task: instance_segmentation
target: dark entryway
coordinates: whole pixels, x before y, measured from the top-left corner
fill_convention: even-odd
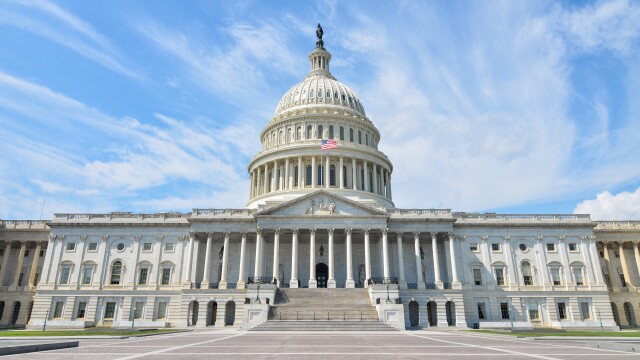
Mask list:
[[[191,325],[196,325],[198,320],[199,307],[199,303],[196,301],[192,301],[191,304]]]
[[[427,305],[428,319],[429,325],[432,326],[437,326],[437,305],[435,301],[429,301]]]
[[[21,307],[21,303],[17,301],[14,304],[14,309],[12,317],[12,320],[10,324],[13,325],[17,324]]]
[[[611,306],[614,319],[615,323],[619,326],[621,324],[617,307],[615,303],[611,302]]]
[[[320,288],[326,288],[327,286],[328,272],[328,266],[324,263],[318,263],[316,266],[316,275],[317,287]]]
[[[209,301],[207,305],[207,326],[214,325],[215,325],[217,314],[217,302],[215,301]]]
[[[447,322],[449,326],[451,326],[455,325],[455,306],[454,302],[450,301],[447,301],[445,306],[446,308],[446,312]]]
[[[635,315],[632,304],[628,302],[625,302],[623,306],[624,308],[625,316],[628,324],[632,327],[636,327],[636,322]]]
[[[413,329],[413,327],[418,327],[419,325],[419,305],[417,301],[413,300],[414,301],[409,302],[409,313],[410,325]]]
[[[233,325],[235,321],[235,302],[233,301],[227,301],[225,308],[225,325]]]

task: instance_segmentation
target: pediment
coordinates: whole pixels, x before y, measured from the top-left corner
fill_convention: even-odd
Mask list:
[[[255,215],[282,216],[386,216],[386,212],[361,204],[357,202],[335,194],[330,193],[324,190],[319,190],[314,192],[281,204],[260,211]]]

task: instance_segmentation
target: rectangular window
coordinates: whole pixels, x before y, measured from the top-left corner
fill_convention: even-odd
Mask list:
[[[24,257],[28,257],[30,252],[29,250],[25,250],[24,255]]]
[[[89,285],[91,284],[93,271],[93,267],[86,267],[83,269],[82,280],[81,284],[84,285]]]
[[[86,309],[86,305],[87,303],[83,301],[84,302],[79,302],[78,305],[76,316],[77,319],[85,318]]]
[[[75,245],[77,245],[73,242],[68,242],[70,243],[67,243],[66,247],[66,251],[71,252],[75,251]]]
[[[608,286],[606,287],[611,287],[610,283],[610,279],[608,274],[607,273],[603,273],[603,277],[606,285]]]
[[[558,304],[557,302],[558,316],[560,320],[565,320],[567,319],[566,308],[566,304],[563,302],[559,302]]]
[[[481,302],[477,304],[478,314],[478,318],[481,320],[486,319],[486,307],[484,302]]]
[[[576,285],[580,286],[584,285],[584,283],[582,269],[581,267],[574,267],[573,270],[574,277]]]
[[[39,257],[43,257],[44,255],[44,250],[40,250]]]
[[[165,252],[173,252],[174,250],[174,243],[166,243],[165,246]]]
[[[560,273],[560,269],[558,268],[552,268],[550,269],[553,285],[562,285],[561,280]]]
[[[54,319],[59,318],[63,317],[62,316],[64,304],[64,302],[60,301],[55,302],[54,311],[53,317]]]
[[[148,252],[152,251],[152,243],[148,242],[144,242],[146,243],[143,243],[143,250],[144,252]]]
[[[529,320],[531,321],[535,321],[539,320],[539,311],[538,304],[536,303],[529,303],[528,309],[529,311]]]
[[[170,284],[171,270],[170,268],[163,268],[162,271],[162,275],[161,284],[164,285],[168,285]]]
[[[493,243],[491,244],[492,248],[492,251],[495,252],[499,252],[501,248],[500,243]]]
[[[22,271],[19,275],[18,284],[18,286],[23,286],[24,273]]]
[[[601,251],[600,250],[599,255],[601,258],[604,258],[604,253],[605,252]]]
[[[497,285],[502,286],[506,285],[505,284],[504,273],[504,269],[502,268],[497,268],[495,269],[496,281]]]
[[[92,242],[88,244],[88,250],[89,252],[93,252],[97,251],[98,245],[98,243],[94,242]]]
[[[147,268],[140,268],[139,270],[138,285],[143,285],[147,284],[148,272],[149,269]]]
[[[547,243],[547,251],[551,252],[555,252],[556,250],[555,243]]]
[[[479,251],[478,244],[476,243],[470,243],[470,251],[474,252],[478,252]]]
[[[509,320],[510,318],[509,304],[506,302],[501,302],[500,305],[501,312],[501,316],[503,320]]]
[[[59,282],[59,284],[64,285],[68,284],[69,282],[71,268],[67,266],[62,268],[61,269],[60,277]]]
[[[482,274],[481,269],[476,269],[478,268],[474,269],[473,268],[474,284],[477,285],[482,285]]]
[[[157,315],[157,319],[165,319],[166,317],[167,302],[159,302],[158,304]]]
[[[573,252],[577,252],[578,250],[577,243],[569,243],[569,251]]]
[[[621,283],[622,287],[627,287],[627,285],[624,274],[622,273],[620,273],[619,276]]]
[[[113,319],[115,315],[116,303],[114,302],[108,302],[105,304],[105,308],[104,319],[106,320],[110,319],[112,320]]]
[[[614,251],[614,254],[616,258],[619,258],[620,255],[618,251],[616,251],[618,250]]]
[[[141,319],[143,314],[144,308],[144,302],[139,301],[134,303],[134,319]]]
[[[580,302],[580,308],[581,316],[582,320],[586,320],[591,319],[590,308],[590,306],[588,302]]]

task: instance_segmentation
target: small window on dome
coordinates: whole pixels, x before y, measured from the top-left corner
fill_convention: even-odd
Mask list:
[[[322,98],[323,97],[323,93],[322,90],[318,90],[318,98]]]
[[[352,103],[352,99],[350,95],[348,98],[348,102],[351,104]]]
[[[346,97],[343,93],[342,95],[342,100],[343,102],[346,101]]]
[[[334,99],[337,100],[339,99],[339,96],[337,91],[335,91],[334,94]]]
[[[314,98],[314,93],[315,92],[311,91],[309,93],[309,98],[312,99]]]
[[[339,132],[339,136],[340,140],[344,141],[345,139],[344,127],[341,126]]]
[[[332,92],[328,91],[326,93],[326,98],[329,99],[331,98],[331,93]]]

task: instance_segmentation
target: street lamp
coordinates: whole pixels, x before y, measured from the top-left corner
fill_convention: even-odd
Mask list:
[[[218,256],[219,256],[219,260],[222,260],[224,253],[224,244],[220,249]]]
[[[420,247],[420,256],[422,260],[424,260],[425,254],[424,250],[423,249],[421,245]]]
[[[259,277],[257,280],[257,296],[254,302],[258,304],[262,303],[261,302],[259,295],[260,287],[262,281]]]
[[[48,309],[46,315],[45,319],[44,320],[42,332],[46,331],[46,326],[47,320],[49,316],[49,313],[50,309]]]

